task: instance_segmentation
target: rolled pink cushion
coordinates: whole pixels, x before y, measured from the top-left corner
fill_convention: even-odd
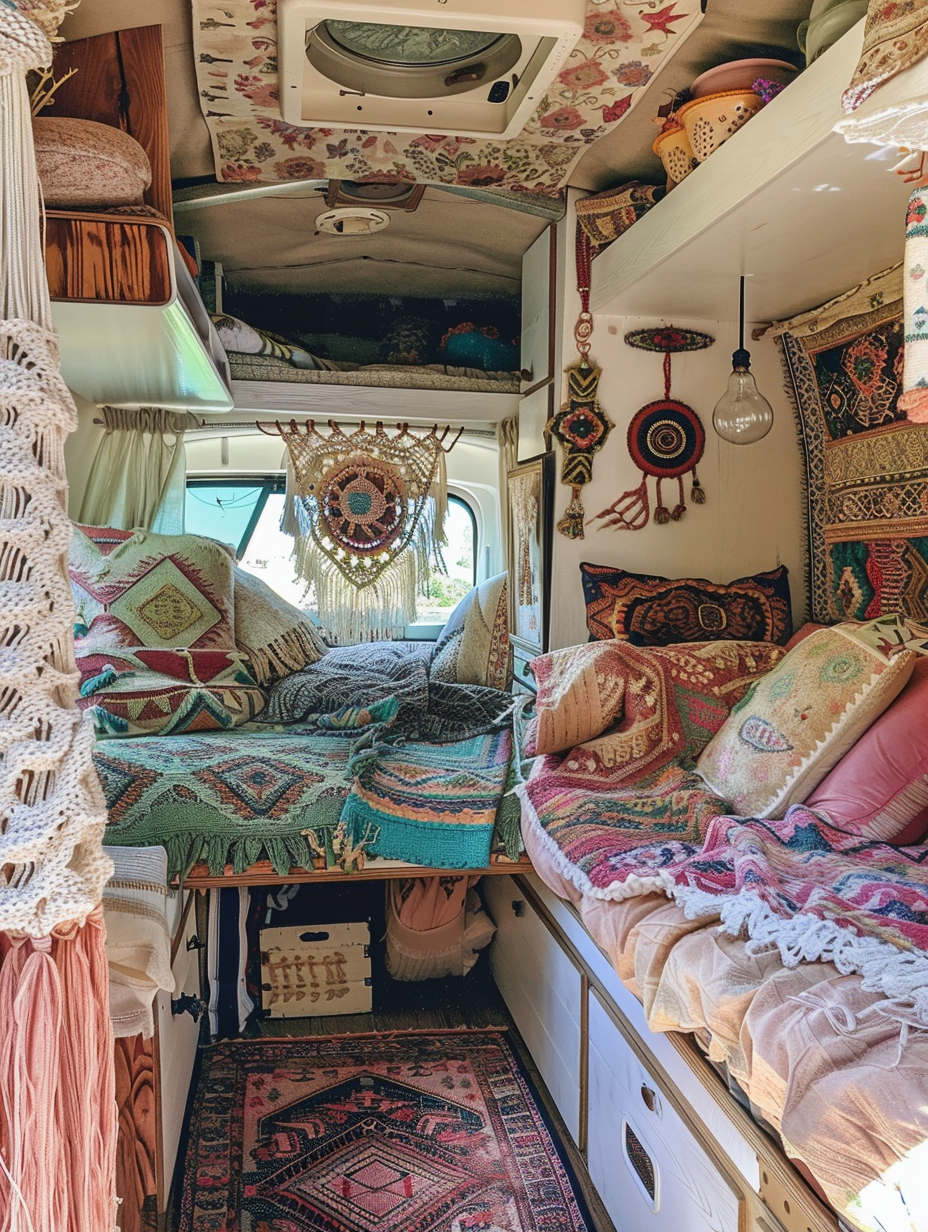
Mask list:
[[[840,830],[903,847],[920,842],[928,832],[928,657],[919,656],[909,682],[883,714],[873,723],[804,802],[808,807],[826,815]]]

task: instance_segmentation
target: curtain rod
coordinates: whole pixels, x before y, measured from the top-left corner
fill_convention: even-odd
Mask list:
[[[263,422],[272,426],[277,420],[230,421],[226,422],[203,421],[187,429],[187,432],[210,431],[214,430],[221,434],[224,430],[253,430],[262,431],[260,426]],[[483,437],[496,439],[495,429],[479,429],[465,426],[460,429],[460,434],[466,436]],[[361,421],[357,420],[342,420],[336,421],[338,426],[353,427],[358,426]],[[104,422],[101,418],[94,418],[93,423],[99,426],[103,426]],[[417,425],[410,425],[414,430]]]

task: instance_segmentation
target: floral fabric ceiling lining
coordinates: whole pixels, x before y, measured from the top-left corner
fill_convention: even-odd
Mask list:
[[[283,122],[278,105],[276,0],[193,0],[194,47],[200,104],[211,135],[217,179],[221,181],[284,181],[302,179],[400,180],[524,190],[552,195],[565,183],[575,160],[589,144],[607,133],[637,103],[660,64],[676,50],[701,17],[699,0],[679,0],[651,8],[625,0],[616,0],[609,6],[589,2],[584,34],[519,138],[505,141],[455,136],[303,128]]]

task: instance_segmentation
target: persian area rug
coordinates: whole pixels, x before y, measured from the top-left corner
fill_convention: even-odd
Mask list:
[[[591,1225],[527,1082],[502,1031],[463,1031],[309,1038],[221,1044],[206,1052],[191,1123],[179,1228],[184,1232],[459,1232],[588,1232]]]
[[[805,455],[812,620],[828,623],[849,619],[865,620],[900,610],[916,620],[928,621],[928,510],[924,496],[928,479],[928,431],[923,424],[910,423],[898,405],[903,375],[902,282],[898,267],[872,279],[840,299],[787,324],[779,335]]]

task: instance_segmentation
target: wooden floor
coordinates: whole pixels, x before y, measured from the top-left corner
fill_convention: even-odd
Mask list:
[[[487,955],[482,954],[473,970],[464,979],[455,977],[411,983],[401,983],[381,974],[374,980],[374,1010],[368,1014],[266,1020],[255,1029],[257,1037],[299,1037],[411,1030],[476,1029],[493,1027],[507,1030],[512,1044],[535,1089],[589,1208],[592,1232],[615,1232],[614,1226],[602,1206],[588,1178],[584,1161],[568,1137],[566,1130],[518,1033],[490,973]],[[175,1232],[196,1232],[174,1223]],[[180,1157],[185,1153],[182,1141]]]

